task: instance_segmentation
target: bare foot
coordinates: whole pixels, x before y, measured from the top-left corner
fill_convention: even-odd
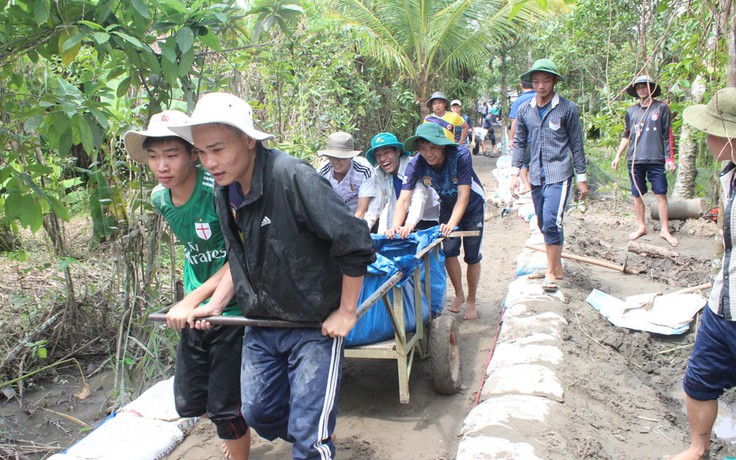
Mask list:
[[[229,460],[231,458],[229,450],[226,443],[224,441],[222,447],[224,457]]]
[[[463,304],[464,304],[465,300],[464,296],[456,296],[451,306],[447,308],[448,311],[452,313],[459,313]]]
[[[666,240],[671,246],[676,247],[679,243],[677,239],[670,234],[669,232],[663,231],[661,232],[660,233],[660,237]]]
[[[470,302],[469,300],[466,304],[466,308],[465,313],[463,317],[464,320],[473,320],[478,318],[478,314],[475,306],[475,302]]]
[[[639,227],[638,230],[629,234],[629,239],[633,241],[646,234],[647,232],[646,227]]]
[[[554,275],[555,280],[559,280],[564,279],[564,272],[562,268],[558,269],[560,270],[555,270]]]
[[[675,455],[670,455],[661,457],[662,460],[705,460],[710,458],[709,452],[707,451],[701,455],[697,450],[695,450],[691,447],[686,450]]]

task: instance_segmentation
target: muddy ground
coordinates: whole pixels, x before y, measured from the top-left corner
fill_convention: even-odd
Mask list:
[[[538,439],[558,458],[625,459],[654,459],[664,454],[677,452],[687,444],[688,426],[682,406],[680,384],[694,338],[693,332],[677,337],[666,337],[614,328],[584,301],[594,287],[620,298],[639,293],[668,292],[709,281],[715,224],[700,221],[674,222],[674,235],[680,239],[677,260],[657,259],[641,256],[628,256],[627,266],[644,272],[639,275],[627,275],[577,262],[566,263],[567,277],[559,284],[567,299],[563,309],[568,324],[563,347],[564,365],[558,373],[566,392],[561,414],[551,418]],[[500,309],[508,283],[513,279],[517,255],[528,236],[527,225],[512,214],[502,218],[500,209],[489,204],[483,247],[484,258],[479,297],[479,321],[460,321],[464,389],[457,395],[441,396],[430,385],[429,362],[415,361],[410,384],[411,403],[400,405],[395,362],[348,360],[345,367],[337,430],[338,459],[454,459],[463,419],[475,404],[500,318]],[[13,397],[0,406],[1,459],[22,445],[28,458],[42,458],[54,451],[49,446],[63,447],[85,431],[61,413],[95,425],[104,418],[105,392],[111,376],[103,374],[93,378],[93,397],[72,404],[69,395],[79,390],[78,379],[71,374],[65,382],[48,382],[21,404]],[[586,212],[573,211],[566,219],[566,252],[620,263],[634,221],[632,205],[590,200]],[[220,444],[209,421],[200,422],[169,459],[222,459]],[[291,457],[289,444],[254,439],[251,459],[279,459]],[[489,193],[496,187],[490,173],[495,160],[475,156],[475,166]],[[649,233],[640,240],[649,244],[665,245],[650,222]],[[717,442],[714,459],[736,452],[726,443]],[[45,447],[33,451],[31,443]]]

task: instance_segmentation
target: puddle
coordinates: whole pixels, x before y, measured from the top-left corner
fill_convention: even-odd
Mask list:
[[[718,414],[713,429],[714,434],[720,439],[732,445],[736,445],[736,404],[728,404],[724,403],[719,400],[718,405]],[[672,397],[680,401],[683,414],[686,414],[685,399],[685,394],[679,383],[670,393]]]

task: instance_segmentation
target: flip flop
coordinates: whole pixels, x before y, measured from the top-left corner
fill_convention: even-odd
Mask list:
[[[547,278],[546,277],[544,281],[542,284],[542,289],[547,292],[553,292],[558,290],[558,286],[556,282],[552,281]]]
[[[535,272],[528,275],[528,279],[544,279],[546,276],[544,272]]]

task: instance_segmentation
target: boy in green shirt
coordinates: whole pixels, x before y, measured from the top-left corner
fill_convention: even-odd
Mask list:
[[[213,190],[214,178],[196,165],[197,156],[193,151],[192,141],[169,130],[167,126],[185,124],[189,119],[183,112],[169,110],[153,115],[146,131],[128,131],[124,137],[126,149],[133,160],[147,163],[159,182],[153,191],[151,199],[156,210],[165,218],[173,232],[185,248],[184,277],[185,297],[167,312],[167,326],[181,330],[176,362],[174,386],[176,410],[183,417],[208,416],[217,427],[218,436],[224,441],[224,449],[230,460],[248,459],[250,444],[250,431],[240,412],[240,370],[243,327],[212,325],[198,318],[211,315],[240,315],[241,311],[233,298],[232,283],[219,283],[225,277],[230,277],[224,242],[215,206]]]

